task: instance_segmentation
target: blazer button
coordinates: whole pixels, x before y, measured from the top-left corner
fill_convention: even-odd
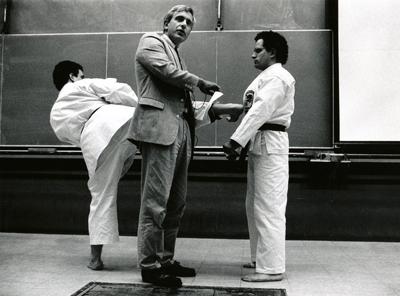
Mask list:
[[[181,116],[178,114],[175,116],[178,118]]]

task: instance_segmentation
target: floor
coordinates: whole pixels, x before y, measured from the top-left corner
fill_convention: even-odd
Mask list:
[[[370,295],[389,296],[400,296],[400,243],[366,242],[300,241],[287,241],[287,270],[283,281],[271,283],[245,283],[240,280],[241,275],[252,272],[240,266],[248,260],[248,241],[227,239],[198,239],[178,238],[176,257],[182,264],[197,268],[198,275],[194,278],[183,279],[183,285],[201,285],[216,286],[285,288],[288,296],[348,296],[366,296]],[[0,296],[7,296],[46,296],[71,295],[90,281],[135,283],[142,282],[136,264],[136,237],[122,237],[119,243],[105,247],[102,256],[107,269],[100,271],[91,271],[86,266],[88,259],[88,237],[75,235],[59,235],[0,233]]]

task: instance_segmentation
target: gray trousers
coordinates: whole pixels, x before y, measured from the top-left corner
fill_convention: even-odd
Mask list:
[[[148,269],[157,268],[173,259],[176,240],[181,219],[183,215],[186,204],[187,182],[188,167],[191,156],[191,143],[189,127],[185,119],[180,119],[180,124],[177,137],[174,143],[168,146],[159,145],[150,143],[142,143],[141,151],[142,155],[142,165],[141,186],[142,193],[138,229],[138,264],[143,269]]]

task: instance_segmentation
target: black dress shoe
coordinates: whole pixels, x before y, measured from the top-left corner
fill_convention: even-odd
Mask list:
[[[181,279],[177,278],[177,277],[161,273],[161,268],[157,268],[155,269],[143,269],[141,270],[142,280],[144,282],[151,283],[158,286],[177,288],[178,288],[182,287],[182,283]]]
[[[174,263],[168,263],[164,265],[161,267],[162,271],[162,273],[173,276],[188,277],[192,277],[196,276],[196,274],[195,269],[182,266],[178,261],[174,261]]]

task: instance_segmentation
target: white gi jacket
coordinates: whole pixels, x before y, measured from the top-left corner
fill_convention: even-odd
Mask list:
[[[270,123],[283,125],[287,128],[289,128],[294,110],[295,78],[286,70],[282,66],[280,62],[272,65],[259,74],[248,87],[243,96],[244,107],[246,114],[231,138],[243,147],[250,141],[249,152],[259,155],[261,152],[261,143],[265,143],[266,147],[268,153],[283,154],[287,154],[289,149],[288,133],[268,130],[264,131],[257,130],[265,123]],[[286,89],[286,96],[284,92]]]
[[[120,83],[114,78],[101,79],[99,78],[87,78],[72,83],[67,83],[61,90],[56,101],[51,110],[50,117],[50,123],[55,133],[59,140],[81,147],[90,176],[98,166],[97,161],[103,151],[107,146],[114,135],[132,116],[134,112],[134,108],[137,104],[137,99],[136,95],[130,86],[124,83]],[[96,120],[91,120],[90,124],[86,124],[92,115],[96,115]],[[85,139],[81,139],[81,134],[85,127]]]
[[[52,108],[50,116],[50,123],[56,135],[61,141],[80,146],[80,136],[85,124],[94,111],[101,107],[110,103],[135,107],[137,104],[137,98],[130,86],[124,83],[119,83],[116,79],[112,78],[102,79],[95,78],[93,79],[83,79],[72,83],[68,83],[62,88],[54,105]]]

